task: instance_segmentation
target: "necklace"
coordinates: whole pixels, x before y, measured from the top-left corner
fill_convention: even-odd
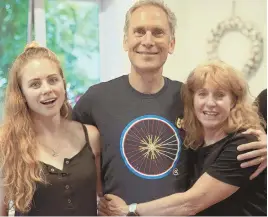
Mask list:
[[[52,157],[58,157],[59,156],[59,152],[54,151],[56,150],[51,149],[52,153]]]
[[[58,150],[59,146],[58,144],[57,147],[53,149],[54,148],[49,147],[46,145],[42,144],[42,146],[46,148],[49,152],[52,157],[58,157],[60,153],[60,150]]]

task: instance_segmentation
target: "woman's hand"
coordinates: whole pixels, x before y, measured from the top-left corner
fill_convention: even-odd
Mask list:
[[[115,195],[110,194],[103,195],[105,196],[101,198],[99,203],[98,206],[99,215],[104,216],[126,216],[128,213],[128,206],[123,199]]]

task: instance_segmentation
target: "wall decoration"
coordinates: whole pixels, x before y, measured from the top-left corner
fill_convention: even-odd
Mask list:
[[[251,44],[251,48],[248,59],[244,64],[243,68],[241,69],[243,73],[245,73],[246,77],[249,78],[253,76],[256,73],[260,66],[263,58],[263,38],[261,32],[256,29],[252,24],[248,22],[244,22],[240,17],[235,15],[234,10],[235,12],[235,1],[233,1],[232,16],[229,18],[220,22],[216,27],[212,29],[209,37],[207,43],[207,47],[208,45],[207,51],[208,59],[220,59],[218,52],[219,45],[221,40],[224,35],[230,33],[228,32],[236,31],[240,33],[250,40]]]

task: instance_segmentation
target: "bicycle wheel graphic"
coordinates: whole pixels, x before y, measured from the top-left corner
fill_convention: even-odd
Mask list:
[[[168,175],[176,165],[179,157],[181,141],[176,127],[167,120],[162,117],[154,115],[145,115],[147,116],[142,116],[132,121],[127,125],[122,133],[120,141],[120,149],[122,157],[129,170],[138,176],[147,179],[159,179]]]

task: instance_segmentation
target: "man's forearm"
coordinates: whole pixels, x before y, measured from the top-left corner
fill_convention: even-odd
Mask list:
[[[186,193],[179,193],[156,200],[150,202],[142,203],[137,205],[137,213],[142,216],[155,215],[185,215],[189,216],[190,215],[195,215],[200,209],[199,204],[202,202],[197,200],[199,199],[192,197],[190,193],[184,192]]]

